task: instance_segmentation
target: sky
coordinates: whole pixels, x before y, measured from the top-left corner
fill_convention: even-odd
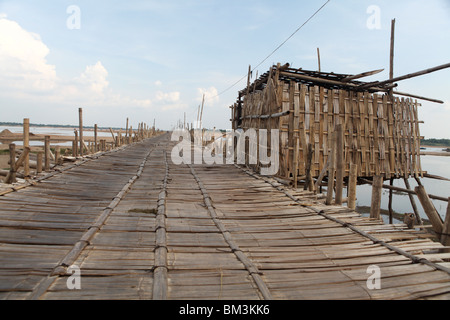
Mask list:
[[[245,78],[250,64],[260,74],[265,73],[273,64],[289,62],[293,68],[317,70],[317,48],[320,48],[322,71],[352,74],[383,68],[384,72],[363,80],[384,80],[388,79],[390,28],[392,19],[396,18],[396,33],[394,75],[400,76],[450,62],[450,0],[369,0],[330,0],[322,10],[272,55],[267,57],[327,1],[285,0],[280,1],[266,0],[168,0],[164,1],[72,0],[0,0],[0,122],[18,122],[30,117],[30,123],[76,125],[78,121],[78,108],[83,108],[84,126],[97,124],[102,127],[125,127],[127,116],[134,127],[140,122],[153,123],[154,119],[158,128],[170,130],[186,115],[188,123],[196,122],[198,108],[205,94],[203,125],[208,128],[230,128],[230,106],[237,100],[238,92],[246,86],[246,78],[232,87],[238,80]],[[418,115],[425,123],[420,126],[421,134],[427,138],[450,138],[450,68],[399,83],[398,90],[445,101],[443,105],[423,101]]]

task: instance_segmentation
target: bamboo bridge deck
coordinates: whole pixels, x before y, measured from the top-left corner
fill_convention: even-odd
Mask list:
[[[34,185],[0,196],[0,299],[171,299],[246,300],[269,299],[287,300],[332,299],[450,299],[449,253],[441,253],[442,245],[431,240],[424,231],[406,229],[405,225],[385,225],[362,216],[342,206],[325,206],[320,198],[310,192],[288,189],[274,180],[256,175],[246,169],[232,165],[223,166],[175,165],[170,160],[171,145],[170,136],[166,134],[103,155],[49,176]],[[68,290],[67,281],[71,275],[66,268],[73,264],[81,269],[81,289]],[[381,289],[368,290],[368,266],[377,265],[381,272]]]

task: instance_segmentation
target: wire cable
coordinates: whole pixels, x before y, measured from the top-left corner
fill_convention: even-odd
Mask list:
[[[284,41],[265,58],[255,67],[250,71],[252,72],[260,66],[266,61],[276,52],[287,42],[298,32],[317,15],[331,0],[328,0],[317,10],[298,28]],[[247,75],[244,76],[229,87],[217,94],[216,97],[221,95],[229,90],[235,86],[247,77],[249,76]]]

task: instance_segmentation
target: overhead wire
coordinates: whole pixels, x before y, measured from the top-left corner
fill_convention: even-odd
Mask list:
[[[285,40],[277,47],[265,58],[252,69],[251,70],[251,74],[254,71],[265,62],[274,54],[284,45],[297,33],[316,16],[331,0],[327,0],[324,4],[311,15],[303,24],[299,27]],[[215,97],[219,96],[233,88],[235,86],[243,80],[249,76],[245,75],[237,81],[227,88],[216,95]]]

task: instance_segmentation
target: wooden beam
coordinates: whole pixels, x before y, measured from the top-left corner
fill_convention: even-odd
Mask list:
[[[363,88],[369,90],[378,92],[379,91],[383,91],[385,92],[389,89],[376,86],[371,83],[366,87],[366,84],[362,85],[358,85],[353,83],[339,81],[310,76],[288,72],[280,72],[280,75],[287,77],[308,81],[316,83],[320,83],[332,85],[339,86],[343,87],[349,90],[362,90]],[[393,85],[390,87],[394,87],[397,85]]]
[[[343,82],[348,82],[352,80],[360,79],[361,78],[370,76],[375,75],[385,70],[383,69],[377,69],[379,70],[375,70],[362,73],[355,75],[349,76],[340,80]]]
[[[412,94],[395,91],[393,91],[393,94],[396,95],[404,96],[413,98],[423,100],[432,102],[442,104],[444,104],[444,101],[431,98],[424,97],[422,96],[414,95]]]
[[[363,90],[363,89],[367,89],[376,86],[382,86],[396,82],[420,76],[438,71],[443,69],[450,68],[450,63],[449,63],[438,66],[413,73],[387,80],[379,82],[373,82],[358,86],[358,89]]]

